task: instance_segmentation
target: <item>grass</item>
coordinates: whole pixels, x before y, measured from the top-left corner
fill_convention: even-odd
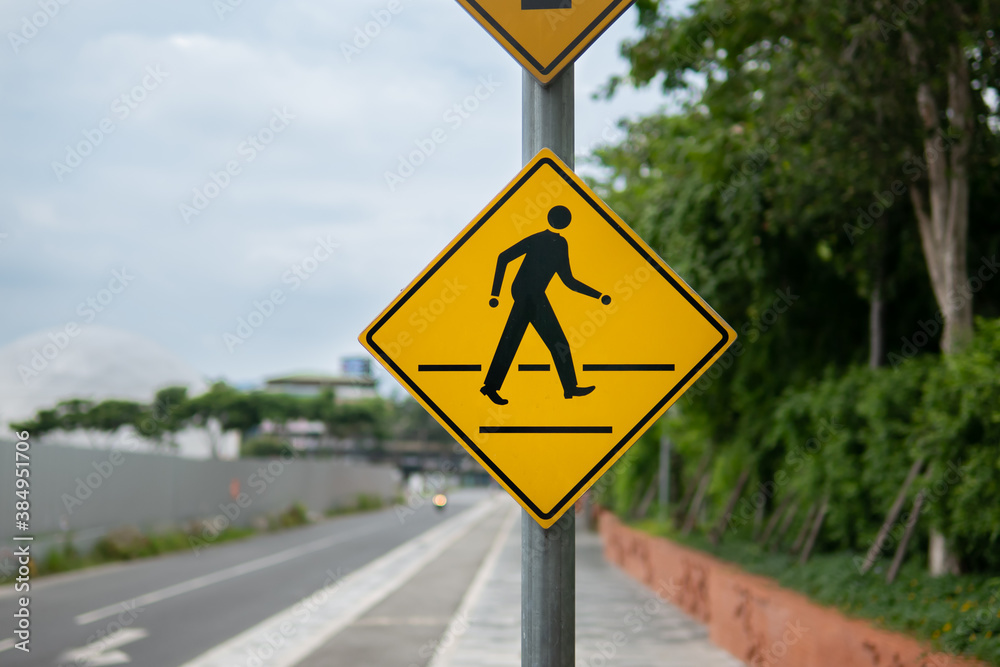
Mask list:
[[[221,530],[214,530],[205,522],[198,522],[188,529],[151,533],[145,533],[132,526],[125,526],[111,531],[101,538],[88,553],[81,553],[72,542],[72,534],[68,534],[66,540],[61,547],[50,549],[44,558],[39,561],[32,558],[30,565],[32,577],[71,571],[108,563],[135,560],[188,549],[196,551],[211,545],[245,538],[261,532],[255,529],[228,525]],[[268,517],[268,530],[280,530],[309,523],[307,509],[298,502],[277,515]],[[0,574],[0,585],[12,582],[16,575],[4,577]]]
[[[332,507],[325,512],[326,516],[331,517],[361,512],[371,511],[381,509],[386,506],[384,501],[380,495],[361,493],[356,496],[354,504],[352,505]]]
[[[925,564],[916,559],[904,565],[893,585],[886,583],[883,573],[889,562],[884,559],[866,575],[860,575],[856,564],[859,554],[849,553],[815,554],[806,565],[799,565],[796,557],[764,550],[751,541],[738,535],[725,538],[718,546],[712,546],[705,535],[696,534],[684,537],[671,527],[657,521],[636,522],[635,527],[648,533],[662,536],[738,565],[745,571],[770,578],[787,588],[797,591],[823,605],[835,607],[848,615],[869,620],[876,626],[905,633],[929,642],[936,648],[951,654],[977,658],[989,664],[1000,667],[1000,577],[984,574],[932,577],[927,573]]]

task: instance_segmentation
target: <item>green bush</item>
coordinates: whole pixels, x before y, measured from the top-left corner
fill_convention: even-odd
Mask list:
[[[295,451],[287,440],[273,435],[260,435],[246,440],[241,443],[240,452],[240,457],[253,457],[264,458],[283,457],[287,458],[295,455]]]
[[[356,509],[359,511],[367,511],[381,509],[385,504],[382,498],[376,494],[359,493],[357,497],[356,502]]]
[[[62,547],[50,549],[46,555],[41,569],[43,573],[55,573],[67,571],[79,568],[84,565],[84,561],[72,541],[72,537],[68,535]]]
[[[920,489],[926,490],[925,511],[910,549],[923,552],[931,526],[947,535],[967,571],[1000,572],[1000,372],[1000,321],[979,321],[976,339],[968,350],[946,357],[927,355],[875,370],[859,366],[785,393],[757,450],[744,455],[744,465],[754,466],[755,487],[771,490],[770,508],[792,493],[801,508],[829,499],[829,510],[817,548],[822,552],[850,549],[865,551],[872,543],[913,462],[924,460],[926,473],[910,488],[907,510]],[[717,513],[725,493],[713,496]],[[719,485],[724,492],[732,483]]]
[[[283,528],[298,526],[309,523],[308,510],[302,503],[296,502],[283,512],[277,518],[277,526]]]
[[[111,531],[98,540],[95,546],[95,552],[98,557],[104,560],[130,560],[153,554],[149,540],[138,528],[131,526],[124,526]]]

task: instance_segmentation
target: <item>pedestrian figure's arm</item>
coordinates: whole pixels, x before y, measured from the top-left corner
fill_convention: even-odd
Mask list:
[[[603,295],[598,291],[578,280],[572,275],[567,250],[557,262],[557,273],[565,285],[573,291],[595,298],[599,298]]]
[[[493,297],[499,297],[503,282],[506,267],[510,262],[524,254],[527,250],[528,242],[531,236],[517,243],[501,253],[498,257],[492,289],[491,293]]]

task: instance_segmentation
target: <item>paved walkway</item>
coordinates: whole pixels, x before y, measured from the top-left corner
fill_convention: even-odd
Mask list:
[[[606,562],[598,535],[580,530],[577,537],[577,632],[576,667],[739,667],[743,664],[708,641],[706,629]],[[430,663],[432,667],[520,667],[520,523],[515,520],[509,522],[485,561],[449,628],[442,637],[439,650]]]

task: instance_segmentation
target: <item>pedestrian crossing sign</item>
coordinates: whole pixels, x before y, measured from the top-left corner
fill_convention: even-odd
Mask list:
[[[731,345],[737,334],[568,167],[549,150],[544,148],[360,335],[362,344],[544,528],[552,525]]]
[[[525,68],[543,84],[547,84],[585,51],[635,0],[458,0],[459,4]]]

